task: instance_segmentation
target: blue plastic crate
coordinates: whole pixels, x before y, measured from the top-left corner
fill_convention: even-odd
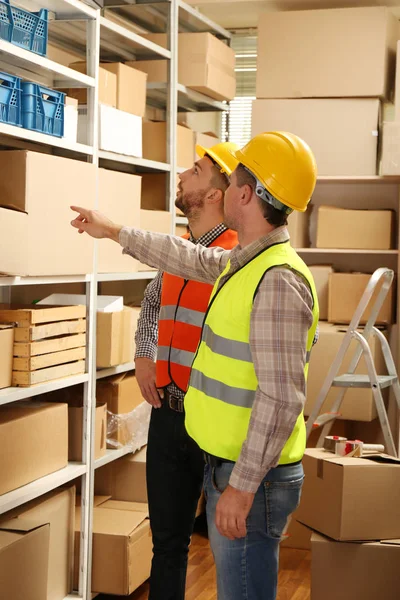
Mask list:
[[[21,98],[21,78],[2,72],[0,72],[0,121],[21,127],[22,125]]]
[[[46,57],[47,50],[48,32],[48,10],[42,9],[37,13],[24,10],[11,5],[9,0],[0,0],[0,38],[26,49]]]
[[[51,135],[58,137],[63,137],[64,133],[64,107],[66,94],[61,92],[46,88],[37,84],[26,82],[22,82],[22,124],[24,128]]]

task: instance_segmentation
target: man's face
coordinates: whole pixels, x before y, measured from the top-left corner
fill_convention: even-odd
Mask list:
[[[175,204],[188,218],[192,217],[202,211],[207,194],[212,187],[212,178],[214,170],[213,162],[206,156],[195,162],[192,168],[179,175],[179,181]]]
[[[241,189],[237,184],[236,172],[234,171],[230,177],[230,184],[228,188],[225,193],[224,206],[224,222],[227,227],[233,230],[237,231],[240,223],[240,206],[239,201]]]

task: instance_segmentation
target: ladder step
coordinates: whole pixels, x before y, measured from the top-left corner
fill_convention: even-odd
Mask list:
[[[359,388],[370,388],[372,387],[370,379],[368,375],[352,374],[344,374],[335,378],[332,383],[332,387]],[[397,382],[398,379],[396,375],[378,375],[378,382],[381,389],[391,386],[393,383]]]

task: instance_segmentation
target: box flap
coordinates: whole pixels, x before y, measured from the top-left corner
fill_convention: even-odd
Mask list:
[[[145,512],[135,512],[127,510],[118,510],[100,507],[94,510],[93,517],[93,530],[95,534],[101,534],[125,536],[130,536],[134,531],[146,518]]]
[[[39,520],[16,517],[14,518],[0,523],[0,530],[12,532],[28,533],[37,529],[44,525],[48,525],[50,523],[46,520]]]
[[[392,540],[383,540],[382,539],[381,544],[389,545],[400,546],[400,539],[394,539]]]
[[[111,496],[105,495],[100,495],[98,496],[94,496],[93,504],[95,508],[96,507],[97,507],[111,499]],[[81,506],[81,496],[77,494],[76,499],[76,506],[79,507]]]
[[[14,324],[10,323],[0,323],[0,330],[3,330],[12,329],[16,326]]]
[[[149,515],[148,504],[139,502],[129,502],[113,500],[108,500],[101,505],[101,508],[111,509],[118,510],[125,510],[129,511],[142,513],[146,518]]]
[[[40,305],[86,305],[86,298],[84,295],[74,294],[63,294],[60,293],[56,294],[51,294],[37,303]],[[97,312],[118,312],[123,310],[123,296],[97,296]]]

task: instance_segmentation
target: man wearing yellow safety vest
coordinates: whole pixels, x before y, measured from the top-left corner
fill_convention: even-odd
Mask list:
[[[203,452],[185,430],[183,402],[188,386],[192,361],[200,340],[202,325],[213,285],[189,280],[166,273],[159,272],[146,289],[136,332],[135,374],[143,396],[153,407],[150,424],[147,451],[147,486],[150,522],[153,541],[153,556],[150,580],[149,600],[184,600],[189,546],[197,507],[203,485],[204,465]],[[180,175],[176,203],[188,219],[190,234],[183,236],[194,244],[231,249],[238,244],[237,234],[224,226],[224,194],[229,185],[229,177],[239,162],[231,153],[239,148],[234,143],[218,143],[211,148],[195,147],[200,158],[190,169]]]
[[[173,274],[215,284],[204,320],[201,338],[193,363],[189,386],[185,399],[186,429],[204,452],[206,460],[205,487],[210,541],[216,563],[219,600],[272,600],[276,599],[279,545],[288,517],[299,504],[303,478],[302,459],[306,441],[303,411],[309,356],[317,328],[319,312],[316,290],[310,271],[290,245],[286,224],[292,210],[305,211],[315,188],[317,172],[314,156],[306,143],[295,135],[284,132],[268,132],[257,136],[235,154],[240,163],[231,177],[231,184],[225,195],[225,224],[238,232],[239,245],[232,250],[194,246],[182,239],[116,225],[98,212],[72,207],[81,214],[71,223],[74,227],[97,238],[108,238],[120,243],[135,258]]]

